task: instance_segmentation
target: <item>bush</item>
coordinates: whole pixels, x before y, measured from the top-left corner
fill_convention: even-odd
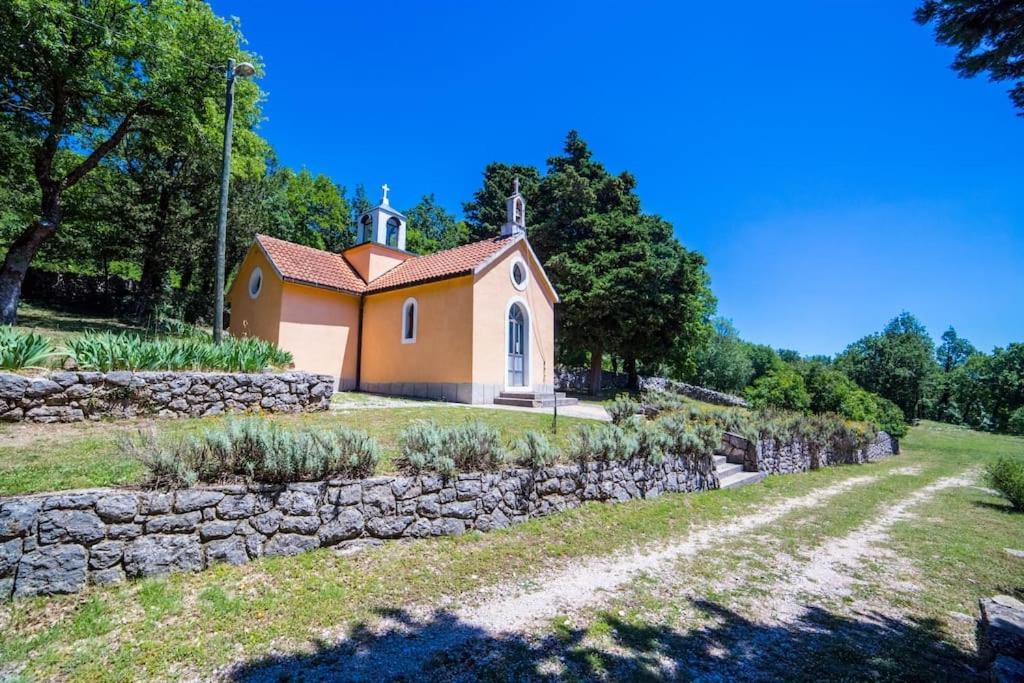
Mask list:
[[[776,408],[801,412],[808,412],[811,404],[811,399],[808,393],[803,379],[799,373],[787,366],[781,366],[768,371],[765,375],[756,380],[754,384],[746,389],[745,394],[750,406],[756,409]]]
[[[987,466],[986,479],[990,486],[995,489],[1010,502],[1015,510],[1024,512],[1024,460],[1007,457],[1001,457],[998,461]]]
[[[0,327],[0,369],[8,369],[37,368],[42,366],[45,362],[56,354],[53,346],[49,340],[36,333],[17,330],[11,327]]]
[[[1024,406],[1021,406],[1012,413],[1008,420],[1008,432],[1013,435],[1024,436]]]
[[[215,482],[241,478],[263,482],[283,482],[320,480],[331,476],[364,477],[373,473],[380,459],[378,444],[365,432],[346,428],[293,430],[284,428],[263,418],[230,418],[221,425],[167,446],[161,445],[153,432],[141,433],[138,438],[122,441],[122,452],[142,462],[148,471],[150,483],[157,486],[193,485],[198,482]]]
[[[457,471],[490,471],[499,469],[507,463],[508,459],[498,431],[485,423],[473,421],[450,427],[440,427],[435,422],[421,420],[414,423],[400,435],[401,454],[396,463],[401,469],[410,473],[418,473],[422,471],[433,471],[448,477]]]
[[[524,433],[523,437],[516,441],[514,448],[516,455],[516,463],[526,467],[539,468],[548,467],[556,462],[558,454],[544,435],[538,432],[530,430]]]
[[[604,462],[628,460],[636,455],[638,450],[638,440],[634,434],[618,426],[605,424],[607,425],[583,425],[574,433],[569,442],[567,454],[572,460],[582,464],[591,461],[600,461]]]
[[[619,394],[608,406],[607,410],[614,424],[620,425],[627,420],[641,412],[643,408],[641,404],[631,399],[628,394]]]
[[[680,416],[670,416],[659,421],[668,439],[667,451],[674,456],[691,458],[714,455],[721,445],[723,430],[716,425],[708,423],[693,424]]]
[[[242,338],[226,337],[219,346],[208,339],[144,339],[135,334],[88,333],[66,341],[66,354],[80,369],[104,372],[114,370],[213,370],[237,372],[260,372],[269,367],[281,368],[292,364],[291,354],[264,340],[250,337]]]

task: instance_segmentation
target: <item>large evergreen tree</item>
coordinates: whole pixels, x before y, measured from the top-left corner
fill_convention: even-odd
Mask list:
[[[936,39],[939,43],[956,48],[957,54],[952,67],[963,77],[973,77],[987,72],[991,81],[1009,81],[1013,83],[1010,93],[1011,98],[1020,111],[1019,115],[1024,116],[1024,4],[1016,0],[927,0],[915,11],[915,19],[922,24],[934,24]]]

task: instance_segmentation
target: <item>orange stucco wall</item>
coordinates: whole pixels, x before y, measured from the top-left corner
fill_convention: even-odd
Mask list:
[[[529,317],[528,351],[530,358],[530,372],[528,380],[534,390],[551,388],[554,366],[554,321],[553,296],[542,283],[541,269],[522,242],[476,276],[473,307],[473,383],[485,385],[505,385],[507,377],[506,327],[509,304],[512,299],[526,304]],[[514,286],[510,274],[511,264],[516,257],[523,258],[530,271],[527,287],[521,291]]]
[[[229,331],[235,337],[253,336],[275,343],[279,342],[280,319],[283,283],[259,246],[253,245],[244,259],[228,292],[228,300],[230,307],[230,320]],[[248,285],[252,270],[257,267],[262,269],[263,283],[259,294],[255,300],[249,296]]]
[[[364,334],[362,368],[362,385],[394,383],[468,383],[472,381],[473,280],[471,275],[367,296],[364,305]],[[402,343],[402,314],[405,301],[411,297],[415,298],[419,307],[416,339],[415,343]]]
[[[311,372],[328,374],[341,378],[341,388],[354,387],[356,377],[359,301],[358,296],[288,282],[284,284],[280,310],[280,346],[292,353],[297,368]]]
[[[411,257],[373,242],[368,242],[348,249],[343,254],[344,258],[352,265],[364,280],[368,282],[382,275]]]

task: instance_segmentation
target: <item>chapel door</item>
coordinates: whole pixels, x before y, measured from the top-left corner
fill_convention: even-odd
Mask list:
[[[523,311],[517,303],[510,307],[508,319],[508,386],[513,387],[521,387],[526,386],[525,355],[525,349],[526,337]]]

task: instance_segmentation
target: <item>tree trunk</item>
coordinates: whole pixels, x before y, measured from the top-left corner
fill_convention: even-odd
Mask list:
[[[160,191],[156,216],[150,237],[147,241],[143,261],[137,297],[133,312],[138,319],[151,322],[163,298],[163,291],[168,270],[167,265],[170,254],[165,244],[168,227],[168,217],[172,192],[169,186],[165,184]]]
[[[593,395],[598,395],[602,387],[602,378],[603,372],[602,368],[603,362],[603,350],[602,346],[598,345],[591,352],[590,383],[590,393]]]
[[[627,386],[628,390],[635,392],[639,391],[639,379],[637,371],[637,365],[635,357],[627,356],[624,360],[624,364],[628,379]]]
[[[40,219],[25,229],[11,245],[0,269],[0,324],[15,325],[17,320],[17,310],[23,283],[28,269],[36,253],[42,244],[55,233],[59,225],[61,216],[60,205],[60,188],[55,184],[44,188],[42,198]]]

